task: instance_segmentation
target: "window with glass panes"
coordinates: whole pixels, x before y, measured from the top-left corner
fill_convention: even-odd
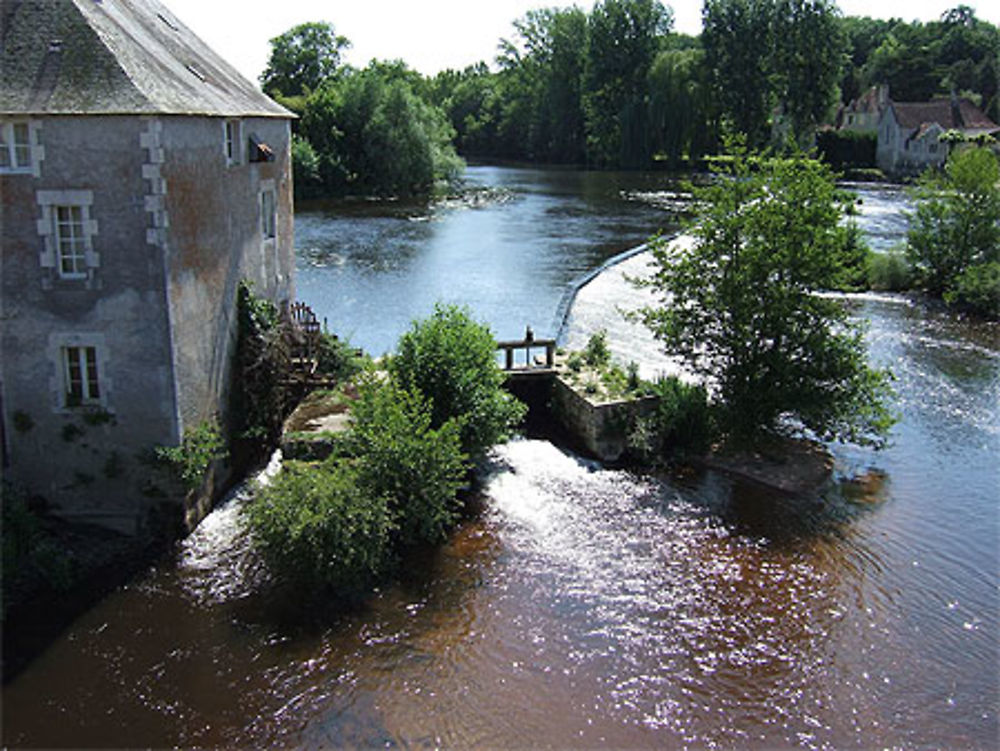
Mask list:
[[[86,246],[84,206],[54,206],[53,211],[59,275],[63,278],[80,278],[86,276],[87,271],[86,260]]]
[[[79,347],[75,346],[63,348],[65,370],[67,406],[97,402],[100,398],[100,391],[97,361],[96,348],[83,346]]]
[[[30,129],[27,122],[15,122],[0,123],[0,171],[30,171],[31,165]]]

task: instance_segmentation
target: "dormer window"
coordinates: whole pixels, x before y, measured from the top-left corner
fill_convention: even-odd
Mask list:
[[[240,120],[236,119],[228,119],[224,121],[224,152],[227,165],[235,165],[242,163],[242,124]]]
[[[0,172],[15,173],[32,173],[32,162],[31,135],[28,121],[9,121],[0,123]]]

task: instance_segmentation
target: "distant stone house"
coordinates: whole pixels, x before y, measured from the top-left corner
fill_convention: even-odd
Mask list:
[[[918,174],[929,167],[942,165],[948,157],[949,144],[940,137],[948,131],[956,131],[969,140],[984,134],[996,134],[1000,128],[968,99],[953,97],[949,99],[944,98],[921,103],[890,102],[879,122],[876,155],[878,167],[887,174],[897,176]]]
[[[859,132],[876,132],[883,114],[890,103],[888,85],[883,84],[870,87],[864,94],[850,102],[838,112],[837,125],[838,129]]]
[[[250,280],[258,293],[279,303],[293,296],[293,242],[289,112],[273,102],[198,39],[157,0],[0,0],[0,412],[4,474],[48,500],[58,514],[131,531],[140,529],[157,500],[148,466],[138,458],[155,445],[178,445],[186,429],[224,415],[236,329],[235,302],[239,281]]]

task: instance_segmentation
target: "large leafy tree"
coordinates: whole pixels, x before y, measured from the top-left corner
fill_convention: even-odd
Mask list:
[[[599,166],[619,166],[633,168],[647,166],[652,155],[648,124],[647,77],[663,38],[669,30],[673,15],[657,0],[603,0],[595,5],[588,22],[588,37],[584,70],[583,103],[586,122],[587,148],[590,161]]]
[[[816,126],[826,121],[839,97],[838,81],[846,59],[846,40],[842,33],[835,5],[827,0],[777,0],[775,17],[775,47],[777,80],[784,112],[788,117],[796,138],[803,146],[811,142]]]
[[[730,130],[744,134],[751,146],[761,146],[767,142],[769,136],[767,126],[772,106],[775,102],[773,22],[774,18],[774,0],[705,0],[702,13],[703,31],[702,40],[711,77],[712,90]]]
[[[980,290],[985,296],[985,303],[994,309],[982,311],[997,317],[996,301],[1000,299],[996,277],[1000,267],[1000,167],[994,154],[988,147],[958,149],[951,156],[943,174],[931,172],[924,176],[916,190],[917,206],[911,217],[908,238],[908,255],[922,274],[926,287],[931,293],[960,301],[969,285],[980,277],[982,285],[995,288]]]
[[[271,40],[271,54],[267,65],[260,78],[264,91],[273,96],[292,97],[302,96],[316,90],[322,83],[336,73],[341,61],[341,51],[351,46],[348,39],[335,33],[334,26],[327,22],[310,22],[296,26]]]
[[[650,104],[650,124],[654,151],[665,157],[670,167],[675,167],[684,159],[694,162],[717,146],[716,109],[705,72],[703,51],[695,46],[682,49],[667,49],[660,52],[655,59],[649,74]]]
[[[364,70],[351,70],[323,85],[307,99],[300,130],[313,149],[321,183],[328,192],[395,196],[429,193],[436,181],[454,179],[462,169],[462,162],[455,154],[452,142],[454,133],[443,112],[413,92],[415,74],[400,63],[373,63]]]
[[[690,248],[678,250],[666,242],[654,243],[655,272],[647,284],[661,297],[661,305],[646,307],[639,315],[672,354],[680,355],[707,384],[718,401],[722,426],[736,439],[748,440],[763,433],[809,431],[823,438],[882,445],[891,421],[885,405],[889,375],[869,368],[861,330],[851,322],[842,302],[815,293],[838,282],[850,261],[833,175],[822,163],[803,157],[753,162],[737,149],[734,157],[709,186],[696,189],[696,202],[701,208]]]

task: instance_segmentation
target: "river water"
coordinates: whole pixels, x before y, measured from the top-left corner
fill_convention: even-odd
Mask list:
[[[900,419],[886,452],[834,446],[837,479],[813,497],[785,498],[707,472],[652,478],[600,467],[542,440],[517,440],[494,451],[476,513],[441,548],[407,563],[400,580],[379,589],[358,612],[301,614],[267,579],[238,520],[245,489],[208,517],[175,556],[86,613],[3,692],[3,744],[46,746],[289,746],[612,747],[997,748],[998,742],[1000,351],[997,327],[964,323],[892,295],[845,298],[858,317],[868,320],[870,357],[895,371]],[[438,299],[467,304],[502,337],[518,336],[529,323],[539,336],[558,331],[565,291],[584,273],[658,229],[673,231],[681,198],[662,178],[478,167],[469,170],[478,198],[441,206],[310,210],[298,215],[299,295],[357,345],[379,353]],[[622,322],[616,310],[636,299],[624,277],[644,273],[641,254],[598,275],[573,301],[565,337],[572,344],[605,327],[618,351],[651,373],[671,367],[641,332]],[[901,196],[891,188],[862,188],[862,225],[880,248],[893,244],[904,229]]]

